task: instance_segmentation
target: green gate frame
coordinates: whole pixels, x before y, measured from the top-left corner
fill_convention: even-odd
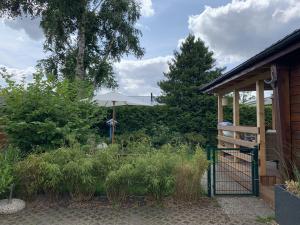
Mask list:
[[[209,167],[207,171],[207,189],[208,197],[211,197],[217,195],[244,195],[259,196],[259,167],[258,150],[259,150],[258,146],[253,147],[255,148],[227,148],[207,147],[206,150],[207,154],[207,158],[210,163]],[[251,154],[252,158],[251,163],[251,169],[252,187],[252,191],[251,193],[237,194],[232,193],[230,194],[220,194],[216,193],[216,163],[217,165],[216,158],[216,153],[223,150],[232,150],[236,151],[243,152],[247,151],[247,153]]]

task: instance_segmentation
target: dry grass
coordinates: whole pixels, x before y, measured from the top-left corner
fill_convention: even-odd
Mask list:
[[[198,200],[201,196],[203,192],[201,186],[201,181],[202,177],[206,170],[209,164],[203,151],[201,150],[197,150],[194,159],[191,161],[184,160],[175,170],[175,197],[177,200],[188,201],[193,201]]]

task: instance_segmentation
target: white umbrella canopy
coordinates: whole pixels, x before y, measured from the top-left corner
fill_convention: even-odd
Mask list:
[[[136,105],[151,106],[153,105],[142,102],[138,100],[133,97],[129,97],[121,94],[117,92],[108,92],[110,93],[100,95],[96,95],[93,99],[98,105],[106,107],[120,106],[127,105]]]
[[[114,92],[108,92],[110,93],[99,95],[101,94],[96,95],[93,99],[98,105],[106,107],[112,107],[113,109],[112,128],[112,143],[114,143],[114,137],[116,116],[115,107],[118,106],[130,105],[145,106],[152,106],[151,104],[143,103],[132,97],[129,97],[113,91]]]

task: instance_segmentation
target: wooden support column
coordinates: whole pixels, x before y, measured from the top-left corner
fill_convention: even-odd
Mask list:
[[[240,110],[239,103],[240,97],[239,92],[238,90],[234,90],[233,95],[233,125],[235,126],[239,126],[240,124]],[[235,130],[234,135],[234,139],[239,139],[239,132],[236,132]],[[235,148],[239,148],[241,146],[235,145],[234,146]]]
[[[287,177],[292,174],[293,167],[292,169],[292,146],[291,117],[290,94],[290,68],[286,66],[275,64],[271,66],[271,72],[276,79],[277,80],[276,85],[274,91],[274,99],[276,111],[276,129],[278,145],[278,149],[277,150],[280,156],[280,158],[285,160],[283,167],[288,167],[284,168],[284,172],[288,172],[288,174],[282,174],[286,176],[285,179],[289,179],[292,177]]]
[[[222,100],[223,96],[222,94],[218,94],[218,125],[221,121],[222,123],[224,119],[223,116],[223,109]],[[218,135],[219,135],[223,136],[223,132],[220,130],[218,130]],[[221,145],[221,141],[219,139],[218,141],[218,145]]]
[[[273,93],[271,98],[272,100],[272,130],[276,130],[276,109],[275,104],[274,95]]]
[[[265,135],[266,137],[265,130],[265,118],[264,99],[264,81],[262,80],[258,80],[260,81],[256,81],[256,90],[257,110],[257,127],[259,128],[258,141],[259,145],[260,143],[259,156],[259,170],[260,176],[265,176],[266,174],[266,146]]]

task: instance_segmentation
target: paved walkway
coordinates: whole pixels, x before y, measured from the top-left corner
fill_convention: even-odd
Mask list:
[[[122,225],[200,225],[262,225],[256,221],[257,216],[270,216],[274,212],[268,208],[260,200],[253,198],[219,198],[216,200],[212,200],[204,198],[198,202],[193,204],[182,203],[177,205],[171,201],[167,201],[163,206],[154,205],[138,206],[132,205],[125,207],[113,207],[100,201],[89,202],[84,204],[70,203],[64,205],[56,204],[44,205],[44,201],[28,203],[26,209],[14,215],[0,215],[0,225]]]
[[[254,197],[235,197],[229,196],[231,197],[218,197],[217,200],[224,213],[232,220],[245,221],[256,221],[259,217],[261,218],[274,217],[274,211],[262,200],[258,198]]]

